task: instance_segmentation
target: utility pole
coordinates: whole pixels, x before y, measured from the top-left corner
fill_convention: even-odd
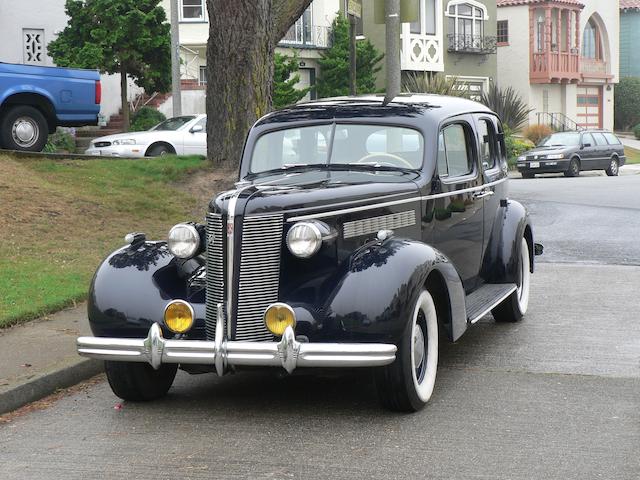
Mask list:
[[[400,0],[385,0],[386,50],[386,95],[384,101],[385,104],[393,100],[400,92],[401,67],[400,60]]]
[[[356,16],[349,14],[349,32],[350,36],[349,47],[349,52],[350,64],[349,75],[350,95],[354,96],[357,94],[356,85]]]
[[[172,78],[172,97],[173,115],[174,117],[182,115],[181,96],[180,73],[180,57],[179,50],[180,46],[179,39],[179,28],[178,5],[178,0],[171,0],[171,11],[170,15],[171,25],[171,56]]]

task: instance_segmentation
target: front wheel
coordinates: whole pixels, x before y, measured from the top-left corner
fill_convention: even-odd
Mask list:
[[[143,363],[105,361],[105,370],[108,381],[114,394],[125,400],[134,401],[148,401],[157,399],[165,396],[172,384],[177,371],[177,365],[167,364],[162,365],[158,370],[154,370],[149,364]]]
[[[430,399],[434,388],[438,361],[438,327],[437,312],[432,298],[428,290],[423,290],[418,297],[414,307],[410,324],[400,343],[395,361],[390,365],[380,368],[376,373],[376,384],[382,406],[390,410],[405,412],[414,412],[420,410]]]
[[[566,177],[576,177],[580,175],[580,165],[579,161],[575,158],[571,158],[568,168],[564,173],[565,178]]]
[[[163,144],[158,144],[151,146],[147,152],[146,151],[146,156],[151,157],[163,156],[172,154],[176,154],[173,150],[169,145]]]
[[[1,143],[3,147],[10,150],[38,152],[42,151],[46,144],[48,137],[48,125],[46,120],[40,111],[33,107],[25,105],[11,107],[5,114],[0,123],[0,133]]]
[[[521,172],[521,175],[523,179],[531,179],[535,177],[535,175],[534,173],[526,172]]]
[[[506,299],[491,311],[494,317],[497,322],[517,322],[523,319],[528,307],[531,270],[530,255],[528,243],[524,237],[521,240],[520,253],[518,267],[517,289]]]
[[[608,167],[605,171],[608,176],[618,176],[619,172],[619,160],[615,157],[610,160],[610,163]]]

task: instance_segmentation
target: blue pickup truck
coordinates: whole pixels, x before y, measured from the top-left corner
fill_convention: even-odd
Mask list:
[[[101,99],[101,88],[99,72],[92,70],[87,70],[0,63],[0,147],[11,150],[32,151],[41,151],[45,146],[48,134],[53,133],[57,126],[97,125]]]

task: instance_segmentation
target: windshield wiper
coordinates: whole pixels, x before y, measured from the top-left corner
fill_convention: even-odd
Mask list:
[[[344,164],[329,164],[327,168],[338,170],[364,170],[368,171],[370,170],[393,171],[414,171],[416,170],[405,167],[386,165],[381,164],[377,163],[348,163]]]
[[[251,175],[255,176],[259,176],[273,174],[282,173],[280,172],[300,171],[310,169],[326,168],[327,164],[323,163],[311,164],[284,164],[280,167],[276,168],[253,173]]]

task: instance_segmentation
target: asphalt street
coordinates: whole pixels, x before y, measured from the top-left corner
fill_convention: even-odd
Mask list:
[[[384,478],[485,479],[638,479],[640,475],[640,329],[636,286],[640,285],[640,200],[640,175],[622,177],[543,178],[511,181],[511,198],[522,200],[531,210],[538,239],[545,244],[545,254],[533,278],[529,313],[521,324],[495,324],[490,315],[481,320],[458,343],[442,345],[435,394],[427,408],[414,415],[393,414],[379,409],[369,371],[342,377],[275,377],[258,374],[241,374],[220,379],[212,375],[192,376],[180,372],[167,399],[147,404],[120,403],[103,380],[93,383],[43,408],[15,418],[0,426],[0,478],[5,479],[169,478],[336,479]]]

